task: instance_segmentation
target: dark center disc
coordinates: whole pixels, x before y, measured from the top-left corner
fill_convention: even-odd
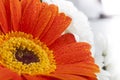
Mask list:
[[[16,51],[15,56],[18,61],[23,62],[23,64],[28,64],[36,62],[39,62],[40,61],[38,56],[32,51],[30,51],[27,49],[22,50],[19,48],[20,49],[16,49]]]

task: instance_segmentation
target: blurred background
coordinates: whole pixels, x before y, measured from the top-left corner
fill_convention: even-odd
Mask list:
[[[68,1],[72,1],[75,6],[87,16],[90,23],[90,25],[94,34],[95,46],[95,55],[96,63],[100,66],[102,67],[102,71],[100,75],[99,74],[100,79],[98,80],[120,80],[120,48],[120,16],[120,0],[70,0]]]

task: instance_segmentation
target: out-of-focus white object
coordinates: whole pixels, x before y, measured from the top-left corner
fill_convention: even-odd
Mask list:
[[[70,0],[68,1],[72,1],[78,9],[82,11],[82,13],[83,11],[85,15],[86,14],[88,18],[92,19],[99,18],[102,13],[103,15],[102,1],[100,0]]]
[[[95,56],[95,61],[99,66],[101,70],[100,74],[98,75],[99,79],[97,80],[110,80],[110,78],[111,74],[106,70],[105,59],[106,52],[107,48],[107,39],[102,33],[93,31],[95,35],[94,34],[95,48],[95,53],[94,58]],[[95,28],[98,29],[100,28]],[[94,30],[95,30],[95,29],[94,28]],[[104,69],[105,69],[105,70],[104,71]]]
[[[107,38],[107,42],[106,57],[104,59],[104,63],[106,64],[104,64],[106,67],[108,72],[109,71],[111,75],[110,78],[110,80],[120,80],[120,61],[119,63],[120,59],[120,35],[119,37],[120,33],[120,16],[116,16],[111,18],[99,20],[93,21],[90,22],[92,27],[93,27],[94,30],[92,31],[95,33],[100,32],[102,33],[104,38]],[[100,43],[102,41],[101,39]]]
[[[102,0],[103,4],[103,8],[105,13],[109,15],[120,15],[120,0]]]
[[[110,77],[111,76],[110,73],[102,69],[101,68],[101,72],[98,76],[98,80],[111,80]]]

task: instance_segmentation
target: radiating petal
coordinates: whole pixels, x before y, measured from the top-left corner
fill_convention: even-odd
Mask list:
[[[75,75],[63,74],[50,74],[50,76],[58,78],[58,80],[90,80],[82,76]]]
[[[3,34],[3,31],[1,27],[1,22],[0,24],[0,35]]]
[[[96,64],[92,63],[84,62],[77,62],[79,63],[69,64],[61,65],[57,65],[57,67],[62,68],[62,66],[66,67],[70,67],[68,66],[73,67],[77,69],[78,68],[84,68],[92,71],[90,72],[92,73],[99,72],[99,68]]]
[[[51,44],[60,36],[63,31],[67,28],[71,21],[71,18],[67,16],[66,17],[64,13],[61,13],[57,15],[54,20],[53,23],[50,28],[46,34],[47,35],[43,35],[45,36],[40,40],[49,46]]]
[[[91,46],[87,43],[83,42],[78,42],[80,43],[75,43],[69,44],[63,47],[60,47],[58,50],[54,51],[54,54],[56,61],[57,64],[67,64],[79,62],[83,62],[88,60],[89,62],[89,57],[91,57],[91,53],[90,50]]]
[[[87,77],[87,80],[98,80],[98,78]]]
[[[29,5],[32,0],[21,0],[21,8],[22,14],[23,14],[26,7],[29,6]]]
[[[20,76],[16,73],[9,70],[5,68],[1,68],[3,69],[0,69],[0,80],[22,80]]]
[[[54,19],[58,13],[58,7],[52,4],[50,5],[49,6],[49,10],[52,12],[51,17],[47,25],[44,30],[40,36],[40,40],[43,38],[41,37],[45,37],[44,36],[47,32],[51,26],[52,24]]]
[[[59,66],[58,64],[56,71],[53,73],[58,74],[66,74],[77,75],[81,76],[90,77],[96,78],[95,71],[91,70],[89,68],[79,67],[81,66],[77,67],[73,65],[74,66],[70,65],[69,66],[67,65],[63,66],[65,65],[61,65]]]
[[[6,33],[8,32],[8,27],[7,18],[4,2],[3,4],[3,0],[0,0],[0,26],[3,32]]]
[[[40,16],[38,18],[38,22],[36,26],[35,24],[35,27],[33,31],[33,36],[39,38],[39,37],[44,30],[50,20],[52,13],[50,9],[49,10],[49,6],[46,6],[41,12]]]
[[[27,80],[41,80],[40,76],[39,78],[35,76],[27,75],[23,75],[23,77]]]
[[[18,0],[10,0],[10,4],[11,18],[11,24],[12,22],[11,26],[12,24],[12,28],[14,31],[18,31],[18,29],[20,26],[21,12],[21,2]]]
[[[57,68],[55,72],[57,74],[71,74],[83,76],[91,78],[96,78],[96,77],[95,73],[99,72],[99,68],[96,64],[83,62],[78,62],[80,63],[69,64],[61,65],[57,65]]]
[[[3,67],[0,63],[0,69],[3,69]]]
[[[42,76],[44,75],[38,75],[34,76],[28,75],[24,75],[21,77],[23,77],[27,80],[59,80],[59,79],[46,75]]]
[[[4,2],[5,9],[6,11],[6,15],[8,26],[9,31],[12,29],[11,24],[11,18],[10,5],[10,0],[3,0]]]
[[[26,9],[25,7],[24,11],[22,15],[21,22],[21,29],[20,27],[21,31],[31,34],[29,33],[32,33],[35,25],[36,25],[40,12],[41,8],[41,4],[39,0],[32,0],[28,3],[30,4],[26,4]],[[24,4],[23,6],[25,6]]]
[[[71,43],[77,42],[76,41],[73,34],[69,33],[66,34],[62,35],[61,37],[56,40],[55,41],[55,42],[50,45],[49,48],[53,50],[54,51],[62,47]]]

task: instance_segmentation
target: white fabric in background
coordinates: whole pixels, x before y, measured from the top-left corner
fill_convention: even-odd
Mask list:
[[[87,15],[88,18],[92,19],[99,18],[99,16],[102,12],[103,14],[102,4],[98,1],[100,0],[70,0],[68,1],[72,1],[76,7],[86,15]]]

